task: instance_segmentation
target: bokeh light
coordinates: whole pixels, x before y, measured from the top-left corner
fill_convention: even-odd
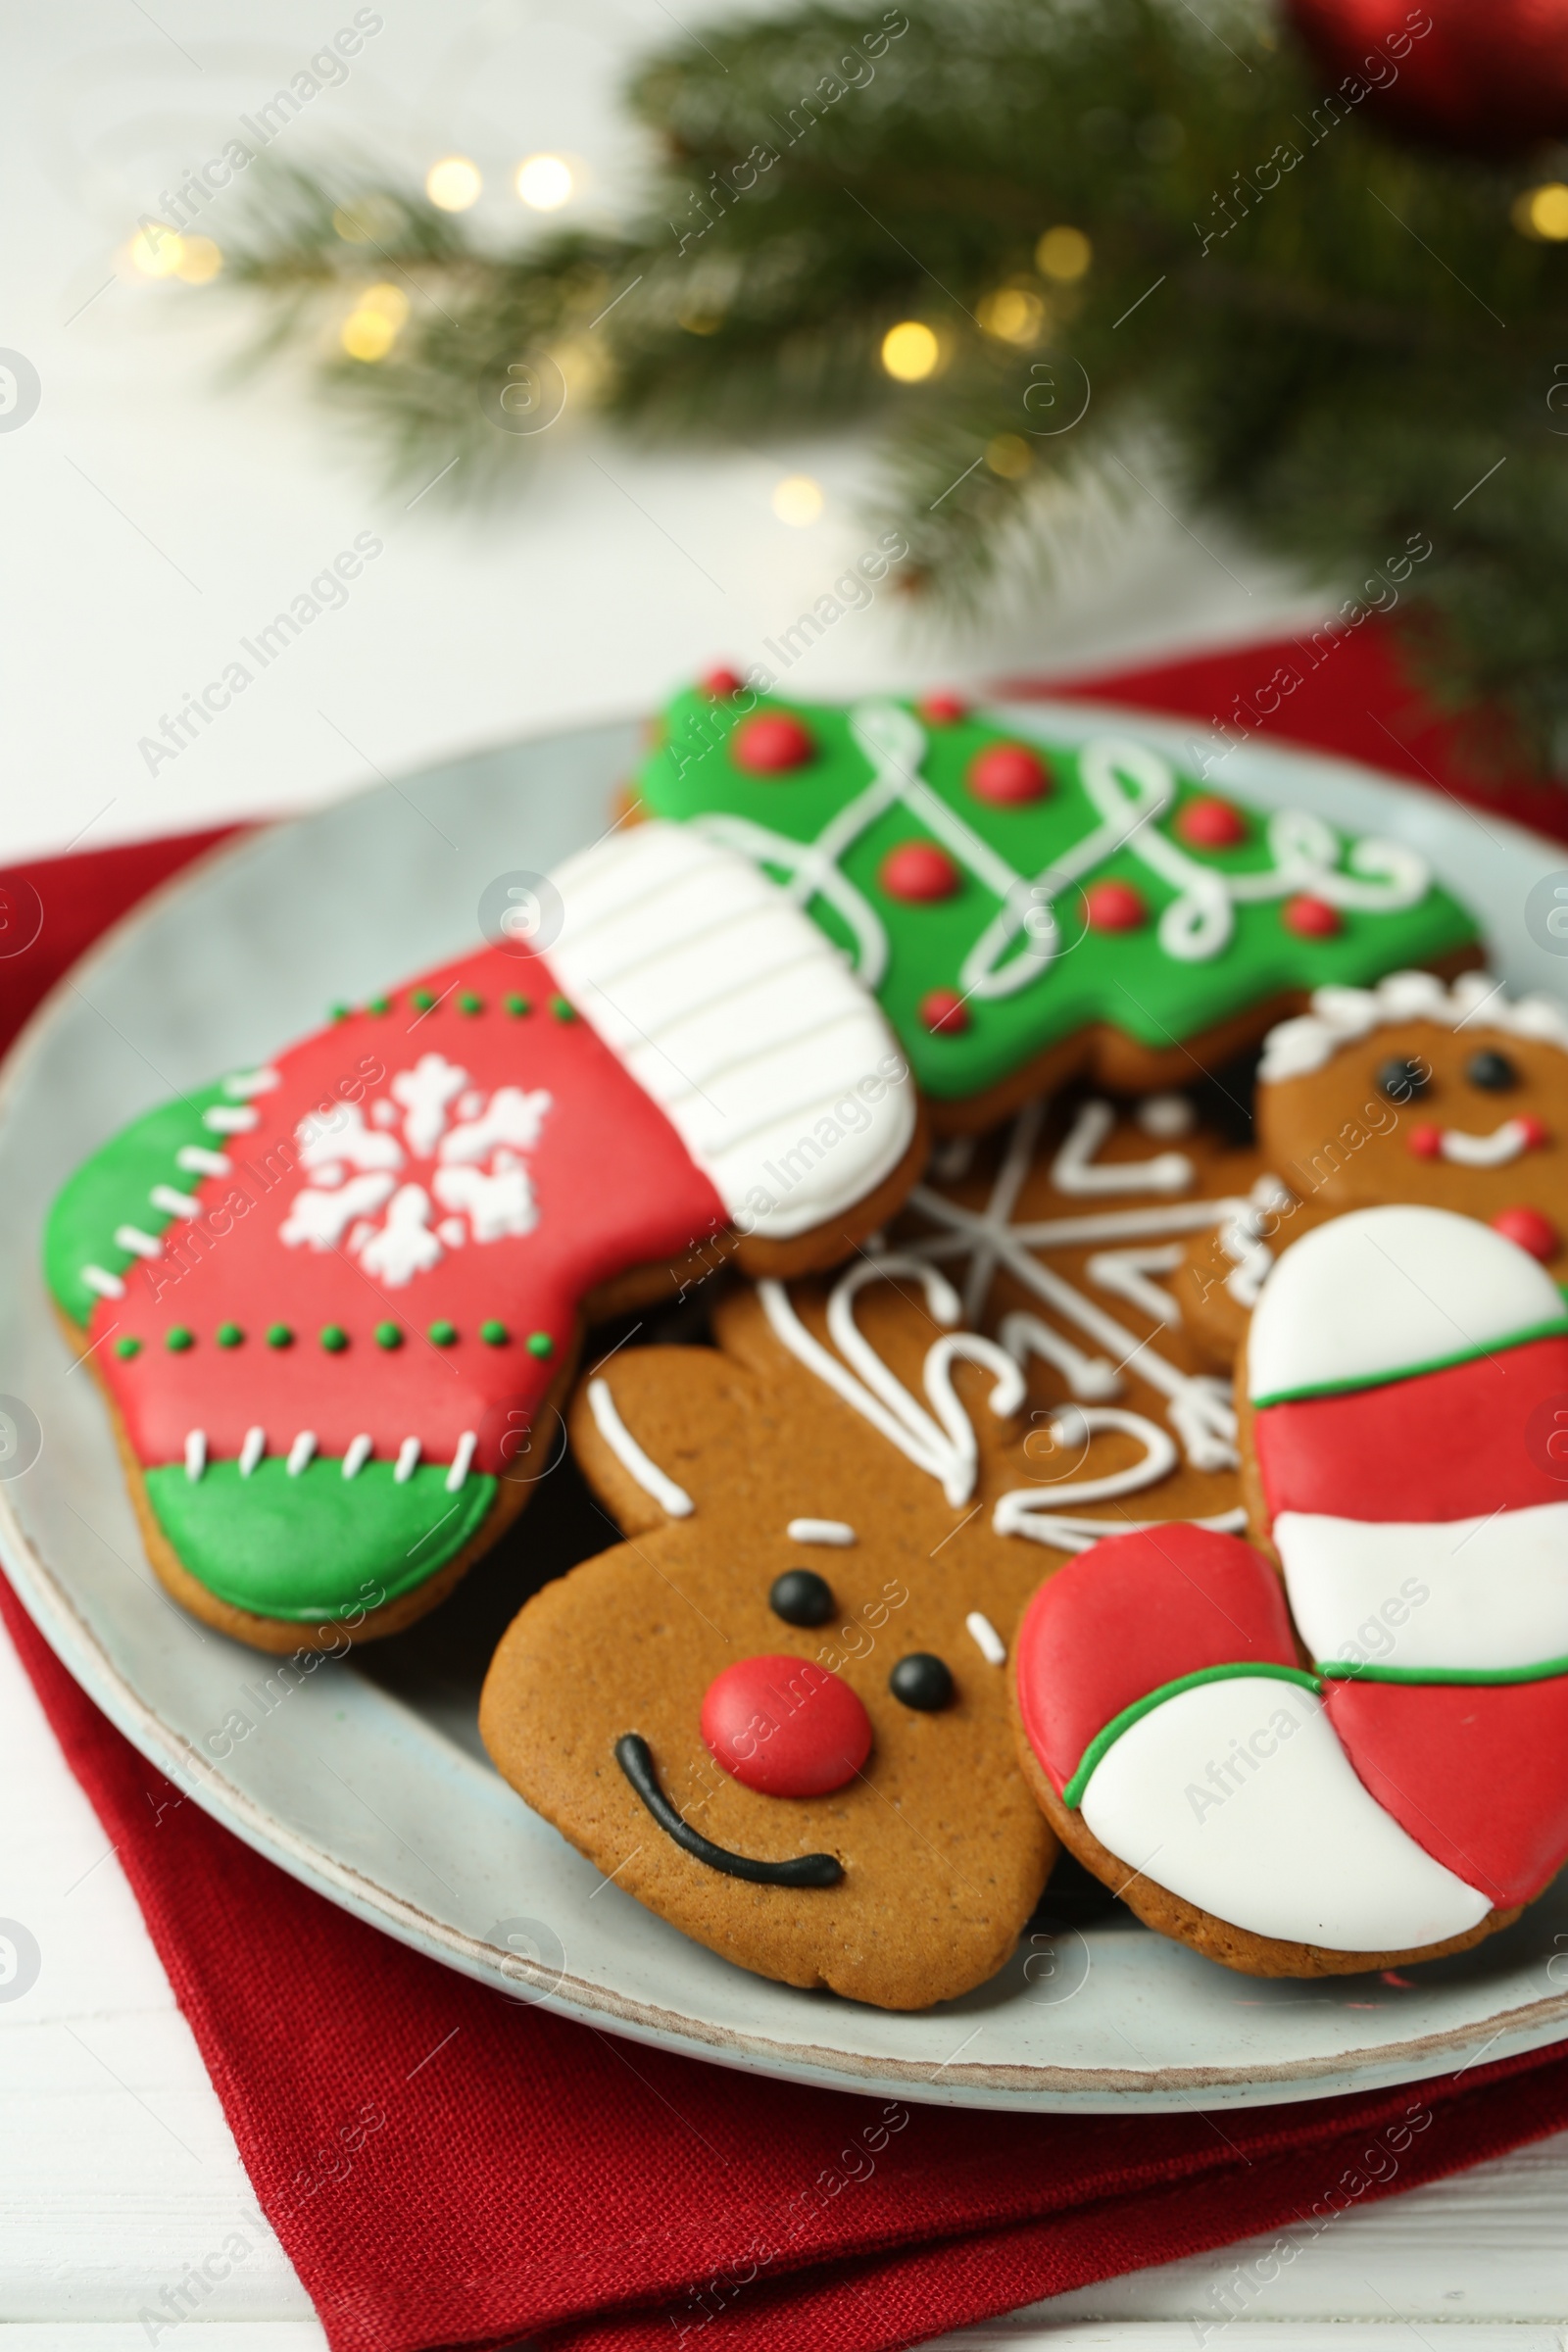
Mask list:
[[[574,191],[574,175],[568,163],[561,156],[550,153],[541,153],[526,157],[517,169],[514,181],[515,191],[520,200],[531,208],[543,212],[556,211],[568,202]]]
[[[455,213],[468,209],[476,202],[482,190],[482,177],[476,166],[466,157],[453,155],[442,159],[430,168],[425,180],[425,192],[430,202],[441,210]]]
[[[809,475],[798,474],[784,477],[772,492],[772,511],[779,520],[795,527],[804,527],[815,522],[823,512],[824,498],[819,484]]]
[[[886,371],[898,381],[907,383],[918,382],[931,375],[937,367],[941,354],[938,338],[929,326],[920,321],[905,320],[888,329],[881,344],[881,363]]]
[[[1091,268],[1093,251],[1090,239],[1078,228],[1063,224],[1051,227],[1041,237],[1036,248],[1035,261],[1041,274],[1057,283],[1068,284],[1081,279]]]

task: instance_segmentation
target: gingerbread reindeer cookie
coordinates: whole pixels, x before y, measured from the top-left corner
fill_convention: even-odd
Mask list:
[[[1104,730],[1077,743],[1020,738],[951,697],[864,701],[850,708],[784,705],[723,672],[670,704],[636,786],[643,806],[745,852],[789,887],[878,995],[941,1127],[978,1132],[1030,1097],[1091,1071],[1099,1084],[1137,1093],[1188,1082],[1197,1067],[1217,1068],[1323,983],[1365,984],[1404,964],[1453,971],[1479,960],[1474,922],[1408,844],[1344,834],[1309,811],[1252,808],[1203,789],[1147,741]]]
[[[172,1593],[197,1615],[266,1649],[288,1649],[391,1632],[432,1607],[527,1497],[518,1456],[569,1379],[584,1318],[660,1295],[691,1260],[730,1250],[756,1273],[790,1273],[837,1261],[900,1202],[923,1156],[917,1109],[900,1053],[876,1009],[818,932],[748,860],[684,829],[653,823],[612,836],[557,872],[563,926],[546,956],[483,949],[354,1009],[273,1059],[147,1112],[81,1166],[57,1199],[46,1230],[46,1273],[66,1328],[106,1390],[150,1557]]]

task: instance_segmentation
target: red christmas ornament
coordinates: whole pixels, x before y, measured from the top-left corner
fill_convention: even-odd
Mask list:
[[[957,1035],[967,1031],[971,1018],[963,999],[952,990],[939,988],[931,991],[921,1000],[918,1010],[920,1020],[928,1031],[936,1035]]]
[[[1562,1240],[1556,1228],[1543,1212],[1529,1205],[1520,1205],[1506,1209],[1491,1220],[1493,1229],[1542,1262],[1550,1261],[1562,1248]]]
[[[814,739],[804,723],[791,713],[768,711],[751,717],[735,730],[730,742],[731,756],[736,765],[748,772],[760,775],[784,774],[808,762],[815,753]]]
[[[960,886],[960,874],[951,856],[934,844],[915,841],[902,844],[890,852],[883,860],[879,872],[880,884],[889,896],[908,904],[936,903],[954,896]]]
[[[701,681],[702,688],[714,699],[722,700],[731,698],[742,690],[743,680],[733,669],[725,666],[718,666],[707,673]]]
[[[782,1797],[808,1797],[831,1792],[853,1778],[865,1762],[873,1740],[870,1722],[861,1700],[837,1675],[811,1662],[792,1655],[772,1654],[741,1659],[716,1676],[704,1697],[700,1719],[703,1738],[721,1766],[750,1789]]]
[[[918,715],[930,725],[952,725],[967,716],[969,707],[963,699],[952,693],[939,692],[927,695],[917,705]]]
[[[977,754],[969,765],[966,781],[971,792],[979,799],[997,807],[1022,806],[1044,797],[1051,788],[1050,773],[1040,756],[1029,747],[1015,744],[996,744]]]
[[[1237,846],[1247,839],[1248,828],[1245,818],[1233,804],[1218,797],[1206,796],[1187,802],[1175,820],[1175,829],[1179,837],[1194,847],[1219,849]]]
[[[1407,0],[1290,0],[1290,14],[1340,98],[1376,110],[1381,120],[1421,140],[1489,155],[1510,154],[1568,132],[1568,11],[1559,0],[1492,0],[1484,7],[1456,0],[1426,10],[1430,29],[1416,35]]]
[[[1325,900],[1308,894],[1300,894],[1287,901],[1281,910],[1281,921],[1294,935],[1305,939],[1325,939],[1337,936],[1343,928],[1343,919],[1338,909]]]
[[[1087,923],[1094,930],[1111,933],[1127,932],[1142,927],[1148,919],[1148,906],[1142,894],[1133,886],[1122,881],[1108,880],[1091,885],[1084,893]]]

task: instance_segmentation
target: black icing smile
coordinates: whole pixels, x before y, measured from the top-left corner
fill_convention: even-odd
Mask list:
[[[843,1880],[843,1866],[832,1854],[811,1853],[773,1863],[741,1855],[715,1844],[691,1828],[669,1802],[660,1786],[649,1747],[642,1736],[630,1732],[616,1740],[614,1754],[625,1776],[661,1828],[682,1848],[704,1864],[729,1876],[754,1883],[794,1887],[829,1887]]]

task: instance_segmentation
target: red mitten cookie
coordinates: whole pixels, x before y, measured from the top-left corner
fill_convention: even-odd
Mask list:
[[[198,1615],[267,1649],[289,1649],[396,1630],[430,1607],[523,1503],[528,1433],[569,1377],[583,1316],[659,1295],[697,1251],[710,1264],[731,1248],[760,1273],[831,1264],[899,1203],[919,1163],[916,1105],[896,1047],[872,1004],[808,922],[744,859],[678,828],[649,824],[612,836],[557,872],[563,926],[547,956],[481,950],[342,1017],[274,1060],[147,1113],[79,1169],[56,1200],[46,1238],[46,1270],[68,1330],[107,1389],[151,1559],[173,1593]]]

